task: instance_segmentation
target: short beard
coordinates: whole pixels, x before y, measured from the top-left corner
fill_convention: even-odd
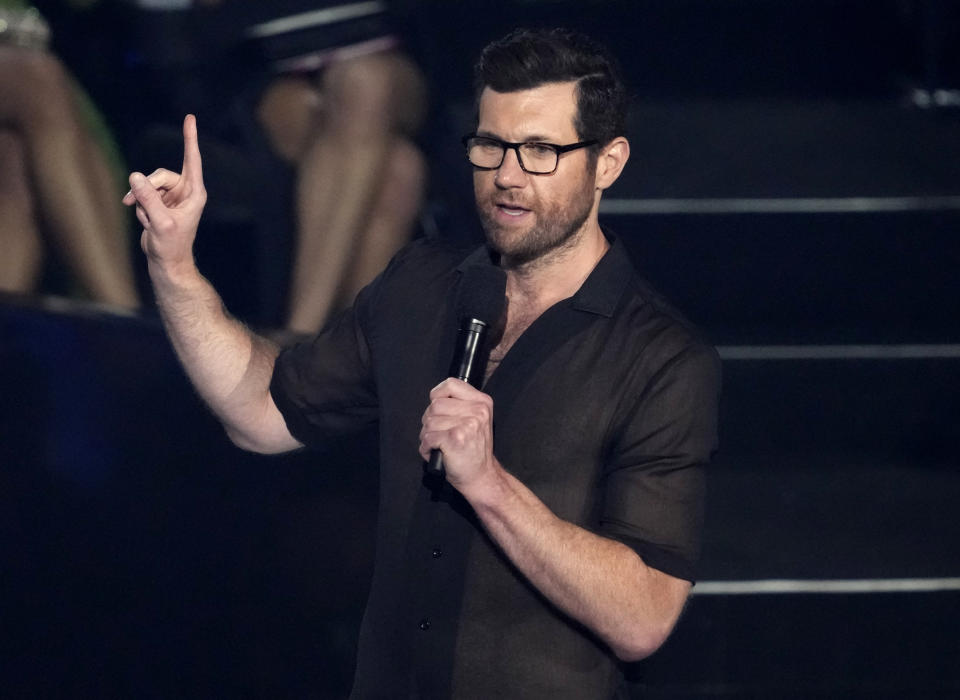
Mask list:
[[[592,190],[584,188],[583,197],[578,197],[567,207],[561,208],[513,243],[511,247],[505,247],[506,238],[498,236],[498,224],[479,206],[478,211],[488,246],[501,257],[501,265],[508,268],[515,268],[527,266],[536,261],[575,245],[578,234],[587,220],[593,207]]]

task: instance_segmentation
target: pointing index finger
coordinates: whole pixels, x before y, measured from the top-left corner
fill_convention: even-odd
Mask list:
[[[194,115],[189,114],[184,118],[183,128],[184,150],[182,170],[182,174],[191,184],[202,187],[203,183],[202,164],[198,141],[196,119]]]

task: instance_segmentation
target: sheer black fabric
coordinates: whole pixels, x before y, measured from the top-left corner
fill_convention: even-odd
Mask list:
[[[287,351],[278,359],[271,391],[293,434],[307,444],[379,420],[381,461],[377,557],[369,602],[362,626],[354,698],[610,698],[620,677],[612,654],[585,629],[556,610],[513,567],[486,536],[467,503],[449,487],[436,494],[426,486],[417,449],[420,420],[431,388],[446,376],[457,327],[453,306],[463,265],[486,250],[468,256],[420,240],[403,250],[349,311],[314,341]],[[676,577],[694,580],[701,525],[705,465],[716,446],[719,362],[715,352],[636,274],[621,244],[616,241],[576,295],[547,310],[517,341],[483,388],[494,400],[495,453],[502,464],[528,486],[557,516],[632,547],[650,565]]]

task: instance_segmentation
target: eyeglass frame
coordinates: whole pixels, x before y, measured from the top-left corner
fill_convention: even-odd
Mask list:
[[[587,140],[565,145],[561,145],[537,141],[509,142],[490,136],[480,134],[472,131],[461,138],[461,142],[467,150],[467,158],[473,168],[486,171],[499,169],[502,165],[508,149],[513,149],[517,156],[518,163],[523,171],[531,175],[551,175],[558,169],[561,155],[574,150],[596,145],[600,142],[595,139]],[[541,172],[530,171],[525,167],[520,151],[520,147],[530,145],[545,146],[556,152],[556,164],[552,170]],[[469,158],[469,140],[479,138],[498,143],[502,150],[501,161],[495,166],[480,166],[473,163]]]

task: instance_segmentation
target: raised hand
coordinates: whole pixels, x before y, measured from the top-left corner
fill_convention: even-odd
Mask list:
[[[132,189],[121,200],[128,206],[135,205],[136,216],[144,227],[141,239],[141,246],[149,261],[169,270],[193,264],[192,247],[206,198],[195,116],[187,114],[183,124],[184,154],[181,174],[159,168],[147,177],[138,172],[131,173],[129,180]]]

